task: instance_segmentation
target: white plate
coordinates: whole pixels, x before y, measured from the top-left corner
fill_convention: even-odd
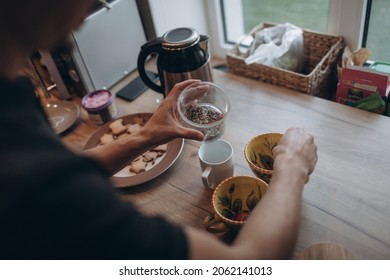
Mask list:
[[[168,143],[167,150],[163,156],[159,158],[155,161],[154,165],[146,169],[146,171],[138,174],[134,174],[130,172],[128,166],[124,168],[112,176],[112,180],[115,186],[120,187],[129,187],[138,185],[146,182],[155,178],[164,172],[176,161],[180,154],[183,148],[184,144],[184,139],[176,139]],[[94,133],[88,140],[84,148],[84,149],[88,149],[99,145],[100,139],[104,134],[110,132],[109,125],[111,122],[105,124],[97,130]],[[121,117],[124,124],[134,124],[134,119],[138,118],[142,118],[145,122],[153,115],[150,113],[141,113],[135,114],[128,115]]]
[[[79,106],[71,102],[67,101],[58,101],[54,102],[50,102],[42,105],[48,117],[50,124],[57,134],[59,134],[65,131],[71,127],[78,119],[80,114],[80,110]]]

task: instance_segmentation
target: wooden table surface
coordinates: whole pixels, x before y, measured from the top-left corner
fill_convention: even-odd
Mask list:
[[[232,144],[235,152],[235,175],[253,175],[244,158],[243,151],[246,143],[255,135],[268,132],[284,132],[289,127],[299,125],[315,136],[319,159],[316,168],[304,190],[302,218],[300,233],[294,256],[298,259],[302,251],[312,244],[329,242],[341,245],[358,259],[390,259],[390,118],[378,115],[319,98],[309,96],[215,70],[214,74],[215,82],[226,90],[232,101],[231,111],[228,119],[226,132],[223,138]],[[135,187],[117,189],[125,200],[131,201],[145,213],[153,215],[162,215],[175,223],[203,228],[202,220],[212,211],[211,202],[211,192],[203,187],[197,152],[200,144],[193,141],[186,141],[182,153],[174,164],[165,172],[153,180]],[[161,95],[149,90],[132,102],[116,99],[118,117],[128,114],[155,111],[158,105],[156,101]],[[82,149],[87,139],[100,126],[92,125],[84,110],[81,119],[71,131],[62,136],[64,143],[74,150]],[[115,93],[119,89],[115,87],[111,90]]]

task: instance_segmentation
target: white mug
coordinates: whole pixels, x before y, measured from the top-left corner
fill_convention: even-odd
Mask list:
[[[211,189],[215,189],[220,182],[229,177],[233,176],[234,172],[234,163],[233,148],[229,142],[222,140],[217,140],[212,142],[207,142],[201,145],[198,152],[198,155],[202,172],[202,181],[205,186]]]

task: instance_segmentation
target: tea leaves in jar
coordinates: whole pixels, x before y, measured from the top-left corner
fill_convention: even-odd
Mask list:
[[[186,118],[192,121],[193,122],[200,124],[210,124],[218,121],[222,119],[224,116],[222,112],[213,106],[209,105],[196,105],[198,106],[188,107],[185,113]]]
[[[186,118],[192,122],[198,125],[192,125],[188,126],[198,130],[204,134],[204,141],[213,141],[219,138],[223,135],[225,128],[225,124],[222,120],[224,119],[225,115],[216,107],[209,104],[197,104],[196,106],[192,106],[188,108],[184,113]]]

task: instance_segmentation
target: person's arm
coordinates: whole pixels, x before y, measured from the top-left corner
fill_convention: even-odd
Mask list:
[[[202,141],[204,136],[201,132],[181,126],[178,120],[176,106],[178,97],[182,90],[189,85],[199,80],[189,80],[176,84],[169,94],[161,104],[158,109],[140,131],[106,145],[99,146],[82,152],[85,155],[94,158],[104,165],[108,171],[112,174],[118,171],[142,153],[161,144],[164,144],[176,138],[187,138]]]
[[[189,241],[190,259],[286,259],[291,257],[295,246],[299,229],[301,208],[301,198],[303,187],[307,181],[308,177],[312,172],[317,162],[317,149],[312,136],[306,133],[301,128],[290,128],[286,133],[274,151],[275,160],[274,165],[274,172],[267,193],[251,214],[246,224],[241,229],[236,239],[232,245],[226,245],[211,235],[195,229],[187,228],[186,233]]]

